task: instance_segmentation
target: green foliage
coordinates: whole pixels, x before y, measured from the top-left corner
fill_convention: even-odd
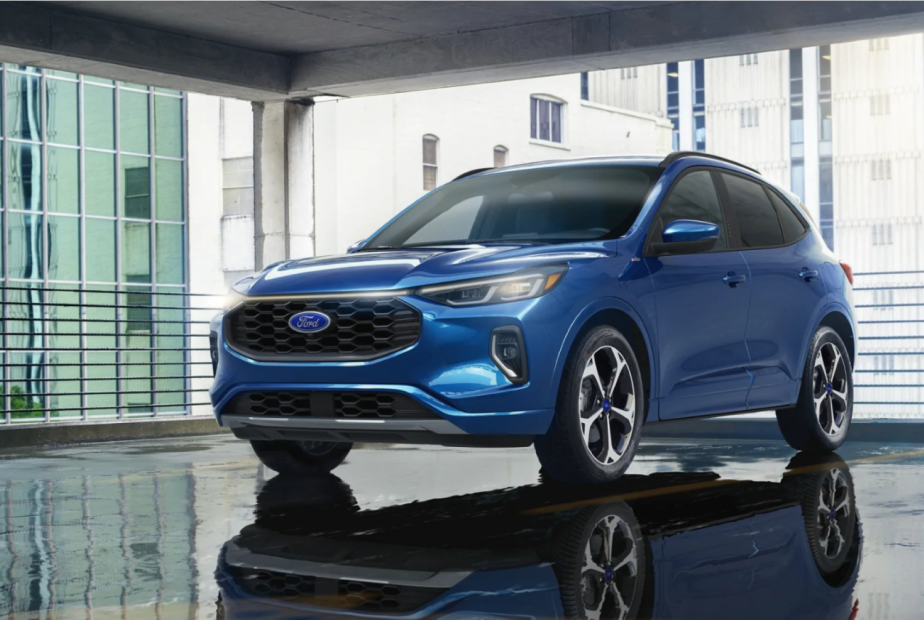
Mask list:
[[[18,386],[13,386],[10,391],[10,409],[13,410],[12,416],[15,418],[40,418],[44,417],[44,409],[43,404],[40,399],[35,399]],[[0,385],[0,403],[2,403],[2,399],[5,394],[4,386]]]

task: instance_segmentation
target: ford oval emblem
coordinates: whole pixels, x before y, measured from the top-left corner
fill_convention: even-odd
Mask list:
[[[290,317],[288,323],[292,330],[302,333],[314,333],[322,331],[331,325],[331,319],[324,313],[312,311],[308,311],[295,314]]]

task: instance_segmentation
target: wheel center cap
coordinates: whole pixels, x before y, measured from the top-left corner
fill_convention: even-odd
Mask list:
[[[827,384],[826,389],[827,393],[830,394],[832,393],[832,386],[829,382],[829,384]]]
[[[608,567],[605,571],[605,578],[607,582],[611,582],[613,577],[613,572],[612,568]]]
[[[604,412],[609,412],[610,408],[611,405],[609,400],[608,399],[604,399],[603,404],[603,408]]]
[[[834,509],[831,509],[829,513],[829,519],[832,520],[833,520],[835,516],[835,512]]]

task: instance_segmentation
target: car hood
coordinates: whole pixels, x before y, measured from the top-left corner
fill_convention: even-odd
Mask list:
[[[369,251],[343,255],[299,259],[272,265],[249,281],[241,283],[236,288],[247,295],[259,295],[346,292],[369,290],[402,290],[434,283],[504,274],[532,266],[556,262],[567,262],[612,256],[601,244],[591,248],[583,244],[578,247],[572,245],[566,246],[478,245],[444,248]]]

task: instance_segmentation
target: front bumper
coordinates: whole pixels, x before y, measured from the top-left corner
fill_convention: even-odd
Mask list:
[[[536,299],[493,306],[447,307],[414,297],[401,298],[420,310],[423,319],[419,340],[412,346],[379,359],[361,362],[259,362],[240,355],[226,346],[218,319],[212,324],[219,344],[216,378],[210,393],[218,421],[242,437],[274,439],[309,439],[347,441],[382,441],[460,445],[483,445],[473,438],[462,439],[466,435],[507,436],[506,445],[527,445],[527,439],[545,433],[552,418],[557,390],[553,379],[562,344],[572,320],[554,293]],[[237,393],[263,390],[301,392],[336,391],[401,393],[411,397],[434,412],[438,420],[351,420],[302,417],[262,417],[234,415],[226,408]],[[490,357],[490,334],[496,327],[516,325],[523,333],[529,371],[527,383],[512,384]]]

